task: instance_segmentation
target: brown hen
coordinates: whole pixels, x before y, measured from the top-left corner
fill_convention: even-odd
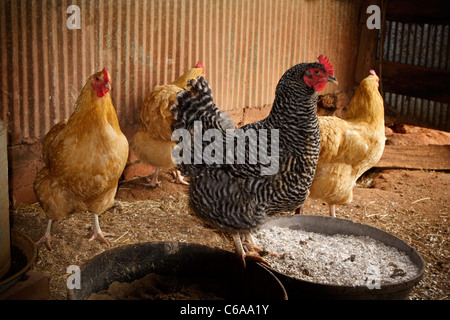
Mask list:
[[[37,174],[34,184],[35,192],[39,201],[49,220],[46,233],[37,243],[45,243],[48,249],[53,250],[49,242],[55,239],[50,235],[52,221],[61,219],[75,211],[88,211],[94,213],[94,232],[91,240],[97,238],[109,245],[105,237],[109,235],[101,231],[97,216],[113,206],[118,183],[127,161],[129,148],[127,139],[121,131],[114,107],[109,93],[110,87],[109,73],[104,69],[89,77],[81,92],[75,105],[74,111],[68,120],[64,120],[52,127],[45,137],[43,143],[43,157],[45,164],[44,168]]]
[[[361,82],[350,103],[343,119],[332,116],[325,116],[319,117],[321,144],[319,158],[314,178],[310,190],[310,197],[314,199],[321,199],[330,206],[330,216],[335,216],[335,205],[349,203],[353,197],[352,191],[358,178],[377,163],[381,157],[385,146],[384,109],[383,100],[378,90],[379,78],[372,69],[370,75]]]
[[[148,93],[143,102],[140,115],[142,123],[141,127],[134,136],[132,142],[132,148],[141,162],[155,167],[155,171],[151,180],[148,185],[153,188],[159,184],[158,175],[161,168],[174,169],[175,178],[177,183],[187,184],[179,172],[175,169],[175,165],[172,160],[171,153],[175,143],[171,139],[172,132],[171,127],[173,117],[170,109],[172,105],[176,100],[177,93],[186,88],[187,83],[190,79],[194,79],[204,73],[204,68],[199,60],[194,68],[189,69],[185,73],[172,83],[165,85],[156,86],[153,91]]]

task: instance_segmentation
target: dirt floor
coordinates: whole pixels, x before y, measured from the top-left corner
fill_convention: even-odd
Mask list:
[[[359,186],[354,189],[354,199],[351,204],[338,206],[336,216],[370,225],[389,232],[407,242],[421,254],[426,263],[425,275],[409,296],[410,299],[450,299],[450,172],[414,170],[382,170],[372,169],[359,180]],[[144,177],[120,182],[117,198],[123,205],[122,210],[109,210],[100,216],[100,224],[103,231],[115,233],[114,237],[110,238],[113,247],[139,242],[156,241],[179,241],[203,244],[228,250],[234,250],[229,236],[207,226],[195,216],[188,206],[187,187],[172,183],[173,177],[169,172],[163,172],[160,176],[161,186],[154,189],[143,186]],[[38,257],[33,269],[42,272],[50,278],[50,299],[66,299],[66,268],[71,265],[80,265],[92,257],[109,248],[97,241],[88,241],[92,230],[93,216],[86,213],[74,213],[65,220],[53,223],[52,234],[62,240],[53,243],[53,251],[48,251],[42,244],[38,248]],[[393,130],[387,129],[387,143],[400,145],[419,144],[450,144],[450,133],[406,126]],[[14,210],[12,216],[13,227],[27,234],[36,241],[44,234],[47,223],[45,215],[38,204]],[[320,201],[307,200],[304,207],[304,214],[328,215],[328,206]]]

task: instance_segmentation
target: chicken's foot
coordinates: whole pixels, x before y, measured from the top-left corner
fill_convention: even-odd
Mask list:
[[[234,232],[232,236],[235,246],[236,254],[240,259],[245,269],[246,266],[246,260],[258,261],[264,263],[269,266],[270,266],[267,261],[265,261],[255,249],[259,249],[261,253],[263,250],[256,246],[253,238],[249,232],[245,234],[249,242],[247,247],[247,241],[246,244],[247,251],[244,250],[241,239],[241,234],[238,232]]]
[[[51,241],[61,241],[61,239],[56,238],[51,235],[51,229],[52,221],[53,220],[49,219],[46,231],[44,235],[36,242],[36,246],[37,245],[41,243],[44,243],[49,251],[52,251]]]
[[[175,183],[178,183],[184,185],[189,185],[189,183],[184,180],[184,178],[179,171],[175,169],[172,173],[175,179]]]
[[[153,171],[152,177],[150,180],[148,176],[147,179],[147,183],[143,184],[146,186],[153,188],[159,186],[161,183],[158,179],[160,168],[161,167],[156,167],[154,173]]]
[[[245,260],[254,261],[263,263],[268,266],[270,267],[270,265],[266,260],[262,258],[258,252],[250,251],[249,251],[245,253]]]
[[[113,213],[121,213],[123,211],[124,207],[121,201],[117,200],[115,200],[114,203],[113,207],[111,208]]]
[[[243,242],[242,243],[247,247],[248,251],[254,251],[259,253],[260,252],[264,251],[263,249],[257,246],[255,241],[251,233],[247,231],[245,232],[244,233],[242,238]]]
[[[242,242],[248,250],[248,252],[255,252],[261,256],[265,255],[267,254],[276,257],[280,257],[277,254],[267,251],[264,249],[257,246],[253,236],[252,235],[249,231],[246,231],[244,234],[244,239],[246,239]]]
[[[99,241],[104,243],[109,247],[111,246],[109,242],[107,241],[106,237],[111,236],[116,236],[113,234],[102,232],[102,231],[99,225],[98,215],[96,214],[94,214],[94,229],[92,237],[88,240],[91,241],[95,239],[98,239]]]

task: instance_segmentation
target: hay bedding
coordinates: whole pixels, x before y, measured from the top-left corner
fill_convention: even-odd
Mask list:
[[[162,181],[162,187],[155,189],[149,189],[142,186],[143,179],[135,179],[121,183],[116,198],[121,201],[123,207],[120,211],[112,209],[100,215],[99,219],[102,230],[109,233],[114,233],[114,237],[108,237],[112,248],[124,245],[153,241],[175,241],[197,243],[227,250],[232,250],[233,246],[225,234],[205,226],[201,220],[191,213],[188,204],[187,187],[171,183],[172,178],[170,174],[162,173],[160,177]],[[51,233],[62,241],[52,242],[53,251],[48,251],[43,244],[38,246],[38,258],[32,269],[42,272],[50,278],[50,299],[67,299],[66,280],[68,276],[67,269],[70,265],[81,265],[96,255],[110,249],[98,241],[88,241],[92,233],[93,221],[93,215],[85,212],[77,212],[60,221],[54,221]],[[23,232],[36,241],[44,234],[47,223],[47,219],[39,204],[35,204],[13,210],[11,218],[12,226]]]
[[[386,170],[367,175],[371,180],[372,188],[355,188],[353,204],[337,207],[337,216],[373,226],[389,232],[405,241],[417,250],[425,260],[426,266],[424,277],[413,289],[409,299],[450,299],[450,260],[449,229],[450,197],[448,193],[450,189],[450,174],[443,172],[433,172],[398,170]],[[192,213],[188,206],[187,187],[171,183],[171,175],[166,173],[161,176],[162,184],[159,188],[149,189],[142,186],[143,178],[121,182],[116,199],[122,201],[123,207],[122,212],[110,210],[99,216],[102,230],[116,234],[110,240],[113,247],[135,243],[151,241],[180,241],[198,243],[233,251],[234,247],[229,236],[207,226]],[[53,224],[53,235],[62,240],[54,243],[54,250],[50,253],[44,246],[39,246],[38,258],[33,268],[37,271],[42,272],[50,278],[50,299],[66,299],[66,289],[67,267],[71,265],[79,265],[109,248],[97,241],[88,241],[92,230],[93,220],[92,215],[80,212],[69,216],[64,220]],[[12,223],[14,227],[30,236],[35,242],[44,234],[46,225],[46,217],[38,204],[13,210],[12,215]],[[328,206],[318,201],[306,200],[304,213],[328,215]]]

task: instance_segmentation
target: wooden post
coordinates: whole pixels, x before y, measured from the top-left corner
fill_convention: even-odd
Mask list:
[[[359,44],[355,76],[355,80],[358,84],[363,79],[369,75],[369,70],[374,69],[380,77],[380,72],[378,64],[376,61],[376,49],[380,30],[376,29],[368,29],[367,24],[367,20],[370,15],[366,12],[368,7],[371,5],[376,5],[381,8],[381,0],[366,0],[362,2],[360,10],[360,19],[359,23],[360,29],[360,40]]]
[[[7,138],[6,140],[7,132],[5,122],[0,119],[0,278],[7,273],[10,267],[11,260],[10,255],[10,232],[9,213],[8,178],[7,155]]]

